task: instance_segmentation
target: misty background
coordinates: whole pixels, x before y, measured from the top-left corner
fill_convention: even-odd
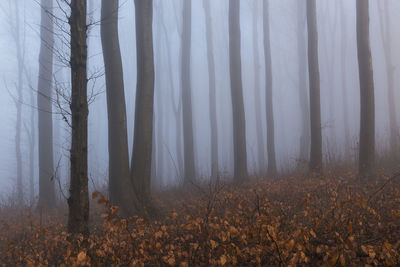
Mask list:
[[[360,110],[358,65],[357,61],[355,1],[329,1],[317,0],[321,86],[321,102],[324,163],[343,163],[353,168],[357,160]],[[0,132],[0,194],[3,201],[16,192],[16,171],[15,130],[18,70],[15,36],[19,35],[23,44],[24,66],[26,70],[23,80],[22,123],[21,140],[24,194],[28,202],[29,170],[29,138],[32,133],[29,127],[32,119],[37,123],[36,95],[39,65],[38,61],[40,42],[40,6],[35,0],[1,0],[0,7],[0,119],[2,128]],[[178,154],[176,149],[177,121],[176,111],[180,100],[180,54],[182,23],[182,0],[155,0],[153,27],[156,79],[155,92],[155,119],[156,153],[154,160],[157,170],[157,186],[177,185],[181,181]],[[278,169],[280,173],[287,173],[298,168],[306,168],[306,159],[299,158],[301,123],[301,111],[299,97],[297,34],[298,18],[297,0],[270,0],[270,7],[274,113],[275,117],[275,143]],[[241,0],[241,44],[243,88],[246,120],[247,157],[250,174],[259,175],[266,170],[266,140],[262,146],[257,141],[257,131],[266,132],[265,111],[257,115],[256,102],[265,108],[264,59],[255,67],[255,46],[263,59],[262,14],[262,0]],[[100,37],[100,1],[91,0],[89,20],[94,23],[89,33],[89,76],[96,77],[89,81],[89,90],[93,89],[94,98],[89,107],[89,184],[92,189],[106,187],[108,177],[107,111],[103,61]],[[191,74],[196,170],[198,179],[210,177],[210,136],[207,52],[203,0],[192,0],[192,31]],[[231,176],[233,172],[232,115],[229,68],[228,0],[211,1],[216,76],[216,87],[219,155],[220,171]],[[377,155],[382,154],[390,149],[389,140],[388,91],[380,16],[386,16],[378,6],[379,0],[370,0],[372,60],[374,69]],[[128,120],[128,143],[132,148],[136,82],[135,9],[133,1],[123,0],[120,5],[119,34],[122,55]],[[66,195],[69,178],[69,152],[70,142],[69,127],[54,106],[54,155],[61,186],[56,185],[57,191],[62,190]],[[395,68],[395,99],[400,101],[400,51],[395,48],[400,47],[400,1],[386,0],[391,7],[388,11],[392,40],[392,57]],[[68,87],[70,73],[62,59],[55,56],[54,83],[59,88]],[[61,54],[68,55],[68,48],[63,44],[62,33],[57,32],[55,48]],[[34,171],[35,191],[37,195],[38,170],[36,141]],[[344,133],[344,117],[348,119],[350,140],[346,140]],[[342,42],[346,43],[346,57],[343,65],[341,54]],[[258,161],[258,155],[261,150],[265,156],[265,162]],[[255,74],[259,70],[259,87],[256,89]],[[263,124],[257,129],[257,116],[261,116]],[[344,108],[343,93],[347,94],[348,106]],[[346,91],[342,84],[342,69],[346,80]],[[345,34],[341,28],[341,20],[346,21]],[[17,21],[20,26],[20,32],[14,31]],[[400,108],[397,104],[397,118],[400,119]]]

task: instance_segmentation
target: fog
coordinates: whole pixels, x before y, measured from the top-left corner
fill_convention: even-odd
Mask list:
[[[25,201],[29,202],[29,180],[33,177],[35,198],[38,194],[38,141],[35,142],[34,159],[34,176],[30,178],[29,149],[32,130],[37,138],[37,94],[39,62],[41,5],[35,0],[1,0],[0,7],[0,119],[2,127],[0,131],[0,194],[3,201],[13,198],[17,191],[17,170],[16,139],[17,103],[22,104],[21,149],[23,192]],[[360,91],[357,55],[356,24],[356,1],[331,1],[317,0],[318,45],[321,94],[321,118],[323,149],[324,166],[341,165],[355,169],[358,158],[358,146],[360,122]],[[156,173],[151,185],[156,188],[179,185],[182,181],[182,165],[177,148],[177,127],[181,88],[180,76],[182,23],[182,0],[154,0],[153,28],[155,69],[154,141],[155,151],[153,157]],[[270,0],[270,37],[272,62],[275,144],[278,173],[282,175],[299,170],[306,171],[308,158],[300,158],[301,151],[302,113],[299,92],[299,87],[298,18],[298,0]],[[249,175],[260,177],[266,173],[267,161],[265,71],[263,40],[263,21],[262,0],[240,0],[241,57],[246,133],[247,159]],[[400,51],[400,17],[400,1],[387,0],[390,27],[385,24],[382,28],[380,16],[384,16],[382,0],[370,0],[370,35],[375,88],[376,140],[377,157],[382,156],[390,151],[390,128],[388,96],[388,81],[384,45],[391,46],[391,57],[394,67],[394,83],[397,120],[400,120],[400,108],[397,103],[400,98]],[[90,28],[88,42],[89,55],[88,64],[90,100],[89,113],[89,186],[92,191],[106,188],[108,184],[107,102],[100,30],[101,1],[91,0],[89,6],[89,21],[93,24]],[[208,181],[211,174],[210,146],[210,111],[205,14],[203,0],[192,0],[191,62],[190,66],[192,93],[196,179]],[[232,127],[232,108],[229,65],[229,45],[228,0],[211,1],[213,48],[215,59],[219,173],[231,178],[234,171],[234,159]],[[127,114],[129,153],[132,153],[137,75],[136,54],[135,10],[134,1],[122,0],[120,4],[119,17],[119,38],[122,56]],[[57,175],[56,191],[59,199],[68,192],[69,172],[70,127],[65,121],[58,106],[54,103],[53,110],[54,161]],[[53,98],[61,88],[68,94],[70,83],[70,70],[65,61],[69,54],[68,47],[65,42],[69,37],[61,31],[70,28],[60,20],[55,27],[54,88]],[[23,55],[22,98],[18,98],[18,66],[16,36],[19,36]],[[390,28],[391,42],[382,41],[382,29]],[[63,14],[56,4],[54,14],[64,20]],[[304,34],[306,35],[306,17],[304,8]],[[340,25],[345,22],[345,33]],[[255,59],[258,55],[258,64],[255,68]],[[346,133],[346,119],[348,124],[348,137]],[[342,95],[346,93],[347,105]],[[263,137],[259,144],[258,134]],[[345,46],[345,57],[341,54]],[[35,128],[31,128],[32,117]],[[65,101],[62,106],[69,108]],[[260,154],[264,161],[260,162]]]

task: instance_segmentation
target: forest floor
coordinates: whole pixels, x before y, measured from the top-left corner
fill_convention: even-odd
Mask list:
[[[93,193],[91,224],[91,236],[86,240],[69,238],[64,224],[66,212],[61,212],[57,215],[47,216],[32,213],[28,210],[18,212],[3,208],[0,212],[0,266],[194,266],[383,266],[400,266],[400,178],[393,176],[383,176],[377,181],[362,186],[352,172],[344,172],[340,175],[327,173],[322,177],[305,178],[288,177],[277,180],[253,180],[240,185],[228,184],[221,186],[204,185],[190,189],[171,189],[155,195],[154,199],[161,209],[170,211],[161,218],[150,221],[139,218],[119,219],[117,208],[107,206],[107,201],[98,193]]]

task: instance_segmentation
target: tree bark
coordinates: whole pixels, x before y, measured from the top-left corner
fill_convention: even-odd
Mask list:
[[[389,126],[390,146],[394,156],[397,159],[399,151],[399,139],[400,135],[399,131],[398,120],[396,112],[395,97],[395,83],[394,76],[395,68],[393,63],[392,52],[392,39],[390,18],[389,9],[389,1],[384,1],[383,14],[381,14],[380,5],[381,2],[377,1],[378,4],[381,30],[380,29],[384,50],[385,62],[386,66],[387,80],[388,85],[387,86],[388,94],[387,92],[388,102]]]
[[[347,52],[346,54],[347,46],[347,26],[344,5],[344,0],[340,1],[341,15],[341,74],[342,90],[343,112],[344,133],[345,135],[345,158],[350,151],[350,135],[349,122],[348,115],[349,117],[348,104],[348,95],[347,78],[346,73],[347,75],[346,69],[347,63],[346,65]]]
[[[72,132],[70,156],[71,168],[70,195],[68,199],[69,210],[68,223],[68,231],[73,234],[80,234],[87,235],[89,232],[88,222],[89,216],[88,175],[88,113],[87,90],[87,29],[86,25],[87,9],[87,4],[86,0],[71,0],[70,6],[71,10],[71,14],[69,18],[70,31],[71,41],[70,39],[71,54],[70,58],[71,74],[71,100]]]
[[[246,127],[244,107],[241,63],[241,43],[240,20],[240,0],[229,0],[229,42],[230,64],[230,77],[233,123],[233,135],[234,157],[234,181],[239,182],[248,179],[247,159],[246,142]]]
[[[265,169],[266,162],[264,146],[263,121],[262,116],[263,112],[262,107],[262,99],[260,94],[262,89],[260,85],[260,58],[259,47],[258,28],[258,24],[259,0],[255,0],[254,3],[253,28],[253,43],[254,65],[254,88],[255,92],[254,94],[255,112],[257,143],[257,158],[259,166],[259,173],[264,173],[266,168]]]
[[[39,60],[39,67],[38,90],[37,98],[38,112],[38,129],[39,141],[38,145],[39,155],[39,194],[38,209],[45,209],[54,208],[56,201],[55,197],[54,170],[53,133],[52,102],[51,103],[53,86],[52,82],[53,76],[53,53],[54,45],[53,22],[52,14],[53,10],[53,0],[41,0],[41,28],[40,32],[41,42]]]
[[[125,216],[132,216],[137,213],[139,203],[138,203],[130,176],[128,143],[126,110],[122,62],[119,42],[118,29],[118,18],[119,0],[102,0],[101,17],[101,37],[105,70],[108,119],[108,139],[109,161],[109,191],[111,203],[121,208],[121,213]]]
[[[205,0],[203,1],[205,12],[206,31],[207,53],[208,66],[209,82],[209,107],[210,125],[211,165],[211,180],[215,182],[219,182],[218,170],[219,166],[218,153],[218,133],[217,114],[216,91],[216,82],[215,65],[215,61],[213,47],[213,38],[212,21],[210,4],[210,0]]]
[[[369,16],[369,1],[361,0],[357,0],[356,4],[357,26],[357,46],[359,70],[360,88],[360,129],[359,152],[359,173],[360,179],[365,180],[373,177],[375,173],[375,118],[374,87],[373,70],[370,43],[370,38],[369,25],[370,21]]]
[[[306,10],[307,0],[297,0],[297,42],[298,64],[299,100],[301,115],[301,129],[299,155],[299,165],[302,165],[302,163],[307,162],[308,163],[310,152],[310,115],[309,94],[307,86],[307,51],[306,44],[307,42],[305,33],[306,27]]]
[[[17,63],[18,69],[18,80],[16,84],[17,96],[15,100],[16,109],[17,117],[15,127],[15,152],[17,168],[16,187],[16,197],[17,205],[21,208],[24,204],[24,197],[22,175],[22,163],[21,140],[22,119],[23,87],[23,74],[24,62],[23,43],[21,42],[20,9],[19,2],[14,0],[14,7],[15,17],[11,19],[15,20],[15,25],[11,22],[9,23],[13,26],[11,29],[16,48]]]
[[[184,184],[189,184],[195,180],[195,175],[194,144],[193,121],[192,103],[191,84],[191,12],[192,4],[190,0],[183,0],[183,19],[182,42],[181,68],[182,90],[182,101],[183,129],[184,171]]]
[[[276,162],[275,147],[274,112],[273,111],[273,87],[272,66],[270,36],[269,0],[264,0],[263,12],[264,16],[264,44],[265,66],[266,92],[266,108],[267,130],[267,143],[268,161],[267,176],[271,177],[275,176],[277,172]]]
[[[131,178],[142,209],[142,214],[147,215],[151,213],[150,207],[151,195],[151,187],[152,144],[153,128],[154,102],[154,79],[155,81],[152,26],[153,14],[153,0],[144,1],[140,0],[135,0],[136,32],[137,66],[137,78],[136,99],[135,112],[134,133],[133,148],[131,166]]]
[[[310,119],[311,141],[311,146],[309,168],[310,172],[318,172],[322,170],[322,144],[321,121],[320,91],[320,79],[318,53],[318,31],[317,27],[316,4],[316,0],[307,0],[307,17],[308,39],[308,57],[309,75],[310,97]]]

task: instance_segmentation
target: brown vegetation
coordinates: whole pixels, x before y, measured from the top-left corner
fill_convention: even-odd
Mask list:
[[[300,265],[319,266],[357,266],[400,265],[400,183],[397,177],[383,177],[380,181],[364,186],[359,185],[355,174],[349,172],[341,175],[325,174],[324,179],[310,178],[306,179],[290,178],[274,181],[250,181],[239,188],[235,185],[199,187],[193,191],[178,189],[159,193],[156,202],[163,203],[161,208],[171,212],[157,220],[149,221],[139,218],[119,219],[117,207],[113,207],[96,191],[92,197],[100,204],[93,208],[93,212],[106,209],[100,216],[94,215],[89,239],[71,239],[67,233],[65,225],[56,220],[40,224],[40,216],[27,213],[22,217],[2,211],[0,225],[0,265],[35,266],[46,265],[69,266],[142,266],[158,265],[165,266],[223,266],[296,266]]]

